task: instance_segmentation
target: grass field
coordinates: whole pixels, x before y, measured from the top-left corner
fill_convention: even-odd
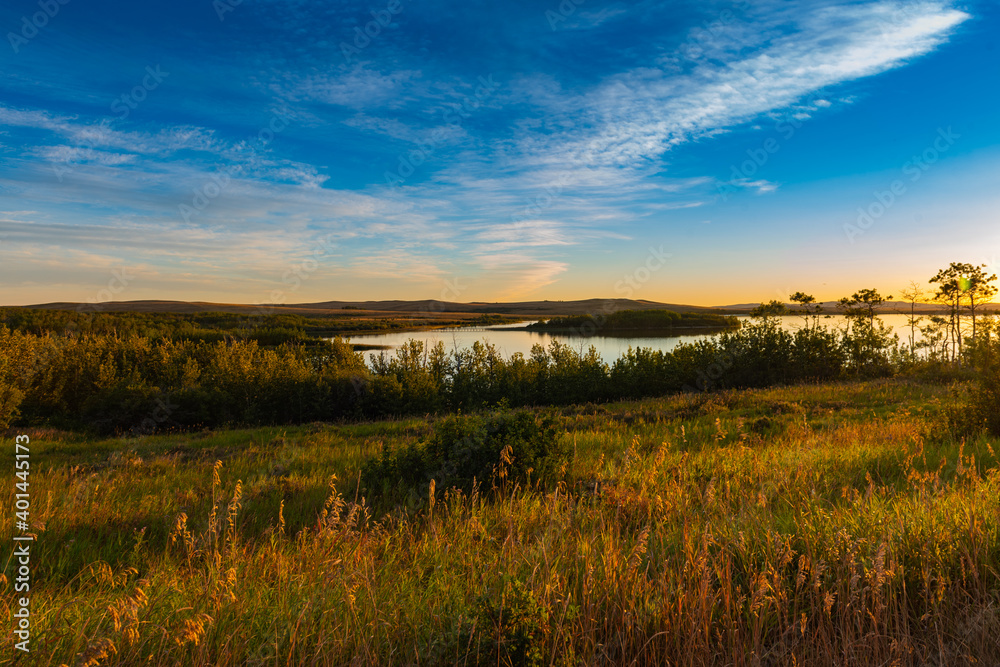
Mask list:
[[[955,393],[944,386],[885,381],[704,394],[559,410],[561,439],[571,453],[558,489],[511,487],[502,480],[484,480],[479,491],[468,496],[439,489],[404,508],[381,507],[358,488],[360,466],[382,449],[419,441],[431,432],[433,419],[237,430],[96,441],[52,430],[8,431],[4,451],[12,452],[15,433],[31,435],[32,575],[32,651],[19,664],[46,665],[438,664],[905,665],[998,664],[1000,650],[1000,470],[995,445],[985,436],[957,440],[941,425]],[[7,560],[3,582],[8,623],[12,623],[14,563]],[[10,633],[4,633],[2,660],[17,659]],[[12,473],[0,480],[6,498],[14,494]],[[14,533],[12,511],[0,519],[6,535]]]

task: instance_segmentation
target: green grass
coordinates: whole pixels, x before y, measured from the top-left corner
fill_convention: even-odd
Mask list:
[[[358,482],[359,469],[386,444],[393,448],[419,441],[431,433],[435,419],[251,429],[96,441],[57,431],[30,431],[32,520],[38,539],[32,550],[33,653],[22,664],[199,664],[663,664],[680,665],[989,664],[1000,632],[1000,476],[995,443],[983,436],[955,440],[940,424],[955,400],[947,387],[889,380],[694,395],[560,409],[562,437],[571,454],[559,490],[491,489],[487,481],[472,497],[437,489],[434,504],[376,515]],[[8,560],[3,583],[11,623],[14,565]],[[17,656],[8,632],[0,661]],[[12,511],[1,519],[7,535],[14,531]],[[13,478],[0,482],[10,498]]]

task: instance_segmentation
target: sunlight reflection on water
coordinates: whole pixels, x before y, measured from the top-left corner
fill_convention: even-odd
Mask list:
[[[517,352],[528,356],[533,345],[539,344],[547,346],[554,340],[570,345],[576,350],[585,351],[591,346],[595,347],[604,362],[612,362],[624,354],[628,349],[641,347],[669,351],[682,342],[690,343],[702,339],[709,339],[718,334],[636,337],[579,336],[508,330],[526,326],[531,320],[514,324],[485,327],[465,327],[420,331],[353,335],[348,338],[352,343],[368,345],[384,345],[394,349],[411,339],[423,341],[428,349],[440,342],[444,343],[446,351],[469,348],[477,341],[489,342],[496,346],[504,358],[508,358]],[[881,315],[882,322],[893,328],[901,343],[908,342],[910,333],[906,315],[900,314]],[[791,316],[783,318],[782,326],[787,330],[793,331],[804,326],[802,317]],[[845,327],[845,319],[841,316],[832,316],[819,319],[821,326],[834,327]],[[381,352],[365,352],[366,359],[373,354],[377,355]],[[916,332],[916,340],[921,341],[919,328]],[[383,352],[389,356],[393,353],[391,349]]]

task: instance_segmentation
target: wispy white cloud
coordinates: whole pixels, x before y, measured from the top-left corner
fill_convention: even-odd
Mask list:
[[[338,61],[297,68],[282,60],[252,85],[256,93],[289,102],[288,115],[303,128],[294,151],[237,139],[221,115],[201,126],[116,123],[101,118],[0,104],[0,124],[18,136],[4,140],[0,189],[11,207],[41,209],[0,214],[0,233],[8,233],[4,246],[35,253],[70,247],[102,258],[130,254],[167,277],[170,263],[184,276],[218,276],[252,262],[270,276],[309,252],[317,238],[334,230],[351,251],[326,268],[336,275],[406,276],[416,280],[438,280],[452,269],[444,259],[487,274],[506,296],[526,295],[553,283],[567,270],[570,247],[628,238],[646,214],[667,217],[704,205],[713,178],[678,178],[671,163],[675,149],[781,113],[801,120],[853,102],[842,85],[887,71],[937,49],[970,16],[948,1],[760,0],[749,4],[743,17],[708,31],[697,27],[681,39],[696,51],[677,50],[677,35],[666,29],[656,57],[598,73],[546,67],[537,59],[474,110],[470,122],[444,124],[441,112],[473,96],[478,82],[436,62],[401,57],[396,42],[381,61],[374,46],[361,65],[349,67]],[[353,164],[376,171],[395,168],[401,145],[434,142],[438,149],[414,177],[395,190],[332,176],[342,140],[368,140]],[[561,27],[570,32],[599,34],[613,23],[641,19],[648,3],[619,3],[598,12],[582,7]],[[214,176],[234,164],[240,167],[225,189],[187,225],[175,212]],[[267,7],[286,12],[282,26],[299,30],[313,19],[312,6],[304,1],[287,8],[276,0]],[[779,184],[758,177],[733,183],[759,194],[774,192]],[[55,163],[74,167],[58,184],[50,169]],[[325,156],[300,148],[315,137]],[[340,23],[330,36],[323,53],[334,52]],[[70,212],[76,224],[63,224],[59,214]],[[506,112],[491,120],[487,113],[503,106]]]
[[[162,155],[183,150],[222,151],[226,145],[215,138],[213,131],[202,128],[186,126],[171,127],[152,132],[129,131],[116,129],[110,119],[104,118],[97,122],[83,120],[78,117],[53,114],[43,110],[16,108],[0,105],[0,125],[5,125],[48,130],[70,140],[74,145],[95,149],[117,149],[142,154]]]
[[[606,167],[639,168],[673,148],[704,134],[737,125],[774,110],[788,107],[809,95],[834,85],[884,72],[937,48],[969,15],[942,2],[901,3],[888,1],[862,4],[829,4],[810,8],[806,3],[794,3],[795,15],[788,9],[769,18],[772,25],[783,24],[784,33],[765,42],[756,50],[722,63],[704,62],[687,75],[654,68],[638,68],[613,76],[585,94],[548,99],[553,111],[564,115],[570,108],[583,110],[572,133],[557,133],[544,138],[531,133],[522,138],[524,161],[540,168],[572,168],[578,171]],[[754,27],[767,33],[767,25]]]
[[[489,280],[493,285],[498,298],[514,300],[529,297],[541,289],[556,282],[558,275],[568,270],[568,264],[560,261],[540,259],[525,253],[504,253],[487,255],[479,258],[482,268],[488,272]]]
[[[398,105],[415,80],[419,78],[419,72],[411,70],[401,70],[385,73],[359,67],[347,72],[335,75],[317,74],[302,78],[283,91],[291,101],[311,101],[347,107],[359,110],[394,104]]]

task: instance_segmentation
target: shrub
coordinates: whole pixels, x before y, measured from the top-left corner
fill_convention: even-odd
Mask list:
[[[35,361],[36,338],[17,331],[10,331],[5,325],[0,325],[0,428],[5,428],[18,417],[20,405],[24,397],[24,391],[27,385],[26,379],[30,374],[31,368]]]
[[[838,339],[837,332],[824,328],[802,328],[793,334],[793,346],[790,357],[792,372],[797,379],[816,380],[830,380],[838,378],[842,373],[847,361],[846,354]]]
[[[964,412],[961,416],[952,416],[948,425],[959,431],[974,433],[984,427],[991,435],[1000,436],[1000,365],[993,363],[983,367],[980,371]]]
[[[143,384],[123,383],[89,395],[81,406],[80,420],[97,433],[103,435],[119,434],[127,432],[147,434],[154,432],[167,416],[158,414],[156,400],[160,394],[159,389]]]
[[[499,591],[494,595],[480,597],[478,603],[478,641],[463,637],[459,641],[460,645],[473,645],[468,658],[472,665],[502,665],[514,667],[534,667],[546,664],[546,657],[542,650],[546,637],[551,632],[549,612],[523,583],[506,574],[502,579]]]
[[[457,416],[446,418],[437,424],[427,442],[403,447],[393,453],[384,448],[379,457],[368,462],[362,470],[362,482],[366,489],[387,501],[400,501],[407,497],[419,501],[427,497],[427,488],[432,478],[439,490],[456,487],[468,493],[475,483],[526,483],[530,478],[548,484],[556,479],[567,453],[559,446],[554,416],[538,416],[528,411],[504,411],[484,416]]]

